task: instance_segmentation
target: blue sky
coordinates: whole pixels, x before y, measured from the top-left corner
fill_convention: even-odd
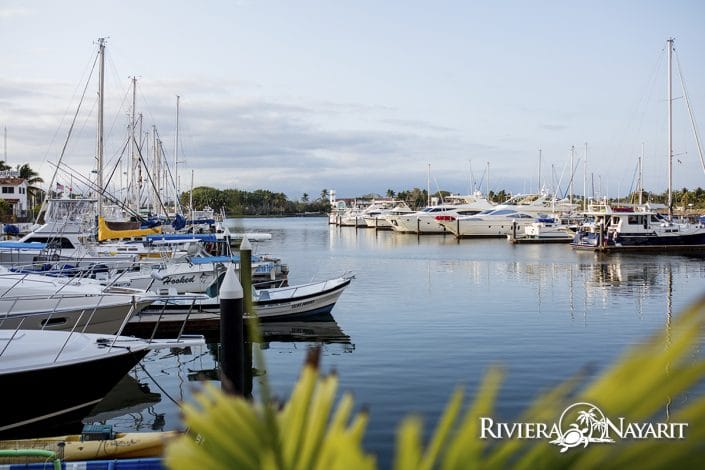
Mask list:
[[[666,83],[665,39],[673,36],[694,116],[705,122],[705,64],[700,53],[705,42],[705,3],[694,1],[496,1],[265,1],[24,1],[0,0],[0,126],[7,128],[7,161],[11,164],[30,162],[49,181],[62,147],[100,37],[108,37],[106,79],[106,155],[115,162],[126,137],[129,77],[138,76],[137,111],[143,113],[145,131],[156,125],[167,153],[173,158],[176,122],[176,95],[180,95],[180,187],[188,188],[192,169],[195,184],[222,188],[269,189],[299,200],[303,193],[317,197],[323,189],[335,189],[340,197],[426,187],[429,163],[432,188],[467,193],[473,182],[485,190],[489,163],[489,189],[523,192],[537,189],[540,148],[542,185],[567,187],[571,150],[575,146],[575,193],[582,193],[586,142],[589,180],[599,194],[624,195],[633,185],[637,160],[643,145],[645,189],[662,192],[667,186]],[[705,175],[699,159],[678,75],[674,77],[674,187],[705,187]],[[86,175],[92,169],[95,152],[95,94],[97,83],[92,81],[64,161]]]

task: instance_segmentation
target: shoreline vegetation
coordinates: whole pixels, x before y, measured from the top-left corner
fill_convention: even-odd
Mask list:
[[[205,186],[193,188],[193,210],[199,210],[206,206],[219,210],[222,208],[228,218],[255,217],[298,216],[322,216],[329,213],[331,209],[328,191],[324,189],[315,199],[305,193],[296,201],[289,200],[286,194],[260,189],[251,192],[242,190],[232,189],[221,190]],[[705,189],[699,187],[693,190],[685,188],[673,191],[674,210],[677,215],[689,215],[697,213],[705,213]],[[425,206],[429,198],[426,190],[414,188],[398,192],[388,189],[385,195],[371,194],[337,199],[348,201],[355,200],[362,201],[385,197],[403,200],[413,209],[419,209]],[[666,204],[668,196],[666,191],[659,193],[643,191],[642,196],[643,201],[655,204]],[[489,191],[488,200],[497,203],[504,202],[512,196],[511,192],[503,190],[497,192]],[[638,199],[638,192],[633,192],[623,199],[610,199],[610,203],[634,204]],[[191,196],[189,192],[185,192],[181,194],[181,204],[187,208]],[[447,191],[438,191],[430,195],[440,199],[451,194]],[[582,196],[574,196],[573,201],[579,204],[582,202]]]

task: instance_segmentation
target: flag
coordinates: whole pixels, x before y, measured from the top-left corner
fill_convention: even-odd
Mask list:
[[[63,191],[64,189],[64,185],[61,184],[57,182],[56,185],[57,192],[58,191]]]

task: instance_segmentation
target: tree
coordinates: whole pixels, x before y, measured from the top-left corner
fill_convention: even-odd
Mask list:
[[[302,198],[303,199],[301,199],[303,203],[308,203],[309,199],[309,197],[308,193],[303,193]]]
[[[321,192],[320,199],[323,200],[327,200],[329,195],[329,193],[327,189],[322,189]]]
[[[44,182],[37,172],[32,169],[29,164],[26,163],[17,167],[19,173],[19,177],[25,179],[28,185],[28,205],[31,212],[34,206],[43,194],[43,191],[36,185]],[[2,160],[0,162],[0,169],[9,169]]]

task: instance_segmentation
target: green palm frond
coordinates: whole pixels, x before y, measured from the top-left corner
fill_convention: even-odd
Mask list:
[[[454,392],[428,443],[423,443],[423,423],[419,417],[411,416],[403,421],[398,432],[394,468],[401,470],[413,469],[522,468],[623,468],[637,464],[640,468],[693,467],[701,462],[705,449],[705,397],[692,394],[691,389],[705,378],[705,362],[698,348],[705,332],[705,297],[675,317],[667,329],[630,350],[587,386],[580,375],[569,379],[538,397],[516,422],[555,422],[558,413],[572,403],[583,402],[597,404],[605,416],[623,416],[634,422],[693,423],[687,429],[687,438],[678,440],[621,440],[617,443],[591,445],[564,452],[544,439],[533,440],[511,439],[496,440],[480,439],[480,418],[492,416],[503,373],[498,367],[489,370],[466,412],[462,415],[464,392],[460,387]],[[192,432],[167,447],[166,462],[170,468],[261,468],[294,469],[376,468],[375,458],[363,450],[362,441],[367,421],[366,413],[359,413],[351,419],[354,404],[350,394],[344,394],[335,408],[334,404],[338,383],[336,375],[320,376],[316,360],[310,360],[304,367],[288,402],[280,411],[269,398],[266,380],[263,385],[263,398],[260,405],[227,395],[211,385],[196,397],[200,407],[184,404],[184,420]]]

